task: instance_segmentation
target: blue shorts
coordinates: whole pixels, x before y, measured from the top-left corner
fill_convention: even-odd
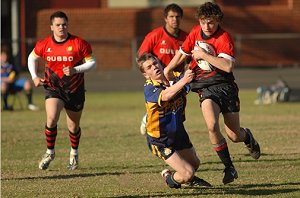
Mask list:
[[[24,86],[27,80],[26,78],[21,78],[14,81],[14,82],[9,84],[8,89],[10,91],[22,91],[24,88]],[[5,82],[1,81],[1,84]]]
[[[175,151],[180,150],[192,148],[193,146],[186,131],[183,126],[182,126],[181,130],[178,130],[174,137],[168,137],[154,138],[150,136],[147,133],[147,141],[149,149],[153,154],[160,158],[165,160],[169,158]]]

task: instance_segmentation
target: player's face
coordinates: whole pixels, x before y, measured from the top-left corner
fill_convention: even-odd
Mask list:
[[[202,30],[206,36],[210,36],[214,34],[217,29],[219,24],[216,19],[212,19],[208,18],[209,19],[199,19],[200,25]]]
[[[55,39],[65,39],[67,37],[68,33],[68,26],[67,21],[63,18],[54,18],[52,22],[51,29],[53,32]]]
[[[8,55],[4,52],[1,52],[1,64],[2,64],[6,63],[8,59]]]
[[[182,18],[180,14],[171,10],[168,13],[167,17],[165,18],[166,26],[168,26],[170,28],[174,29],[178,29],[180,25],[181,20]]]
[[[143,63],[144,73],[145,78],[155,80],[161,80],[163,75],[163,70],[161,64],[157,61],[159,60],[153,59],[149,59]]]

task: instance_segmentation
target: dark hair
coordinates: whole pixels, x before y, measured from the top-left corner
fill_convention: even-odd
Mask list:
[[[50,17],[50,24],[52,24],[55,17],[56,18],[64,18],[68,23],[68,18],[66,14],[65,13],[61,11],[56,11],[58,12],[54,12]]]
[[[211,18],[215,19],[219,22],[222,21],[223,17],[223,13],[218,5],[214,3],[210,2],[206,2],[198,7],[196,14],[196,18],[199,19],[204,19]]]
[[[171,11],[176,12],[180,14],[181,18],[183,17],[183,9],[178,5],[174,3],[167,5],[164,10],[164,16],[166,17],[168,16],[168,12]]]

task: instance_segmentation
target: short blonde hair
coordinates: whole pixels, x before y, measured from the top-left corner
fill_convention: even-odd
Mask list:
[[[153,54],[149,53],[145,53],[143,54],[136,59],[137,65],[138,63],[138,68],[142,73],[146,72],[144,70],[143,63],[147,61],[148,60],[152,60],[150,59],[157,60],[157,59]]]

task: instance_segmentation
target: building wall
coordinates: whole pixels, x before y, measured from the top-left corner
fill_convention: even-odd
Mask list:
[[[273,33],[300,33],[300,1],[286,0],[265,0],[265,5],[244,5],[247,0],[241,5],[232,4],[219,0],[220,5],[225,13],[225,17],[222,26],[231,33],[234,38],[241,38],[241,42],[238,47],[238,64],[243,66],[296,65],[300,63],[300,48],[294,44],[300,42],[300,38],[292,38],[272,39]],[[136,51],[143,37],[152,29],[164,24],[163,15],[163,8],[135,9],[125,9],[93,8],[71,9],[63,9],[69,16],[70,28],[70,32],[80,36],[87,40],[91,43],[96,57],[99,64],[99,69],[131,69],[134,65],[134,59]],[[36,37],[40,39],[50,34],[49,15],[57,9],[46,9],[38,12],[37,17],[37,22]],[[184,18],[182,24],[182,29],[189,31],[197,22],[194,16],[196,8],[190,7],[184,9]],[[260,34],[267,34],[272,32],[265,39],[241,36],[239,35]]]

